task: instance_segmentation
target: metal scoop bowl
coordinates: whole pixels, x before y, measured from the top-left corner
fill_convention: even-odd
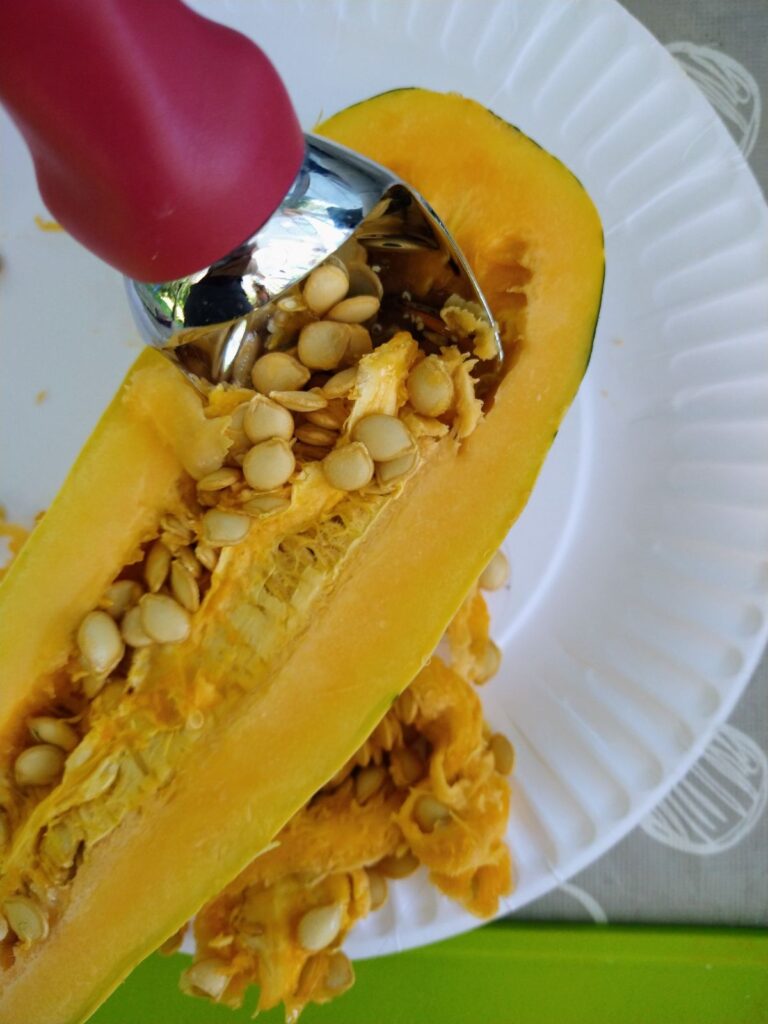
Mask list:
[[[438,216],[414,190],[382,167],[339,144],[307,134],[305,159],[287,195],[264,225],[242,245],[201,272],[173,281],[149,284],[126,279],[130,307],[145,341],[172,357],[192,378],[248,386],[253,363],[263,352],[285,345],[284,337],[274,330],[274,315],[313,269],[341,250],[342,257],[352,252],[351,239],[360,247],[356,251],[381,282],[381,304],[372,327],[375,342],[406,326],[422,343],[471,345],[471,339],[452,336],[439,314],[449,300],[463,299],[492,332],[495,355],[476,368],[481,381],[497,378],[503,356],[501,343],[490,309],[467,262]]]

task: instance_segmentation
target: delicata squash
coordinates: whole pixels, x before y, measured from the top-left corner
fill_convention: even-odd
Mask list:
[[[506,351],[504,375],[492,399],[480,403],[472,374],[483,333],[474,311],[450,300],[435,324],[413,319],[378,337],[376,272],[354,248],[290,303],[274,334],[289,350],[259,355],[246,386],[197,390],[155,351],[141,354],[55,499],[0,586],[0,781],[2,1020],[14,1024],[84,1021],[139,960],[161,944],[247,867],[301,807],[344,767],[421,669],[520,510],[587,365],[602,289],[603,249],[600,219],[581,185],[555,158],[471,100],[407,89],[373,98],[330,119],[321,131],[387,165],[421,191],[447,223],[474,269],[499,324]]]

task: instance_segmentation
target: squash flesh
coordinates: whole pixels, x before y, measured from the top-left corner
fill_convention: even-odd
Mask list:
[[[410,479],[401,500],[387,504],[345,561],[329,597],[265,689],[245,695],[236,720],[221,719],[172,785],[147,797],[140,816],[129,817],[95,848],[73,883],[69,906],[45,943],[28,951],[9,974],[3,1006],[10,1019],[61,1020],[79,1020],[98,1004],[138,959],[168,936],[213,893],[224,886],[358,746],[396,695],[416,674],[522,505],[585,365],[603,276],[599,220],[574,178],[522,136],[467,101],[415,92],[383,96],[330,121],[328,133],[393,165],[392,155],[421,151],[426,130],[438,137],[456,123],[489,163],[482,185],[494,196],[494,217],[489,217],[488,196],[466,195],[465,181],[474,181],[465,153],[446,153],[439,165],[416,157],[397,168],[442,212],[477,271],[509,341],[513,370],[502,382],[492,412],[459,449],[447,438],[435,445],[427,470]],[[73,626],[93,605],[118,566],[145,537],[152,514],[179,501],[183,461],[167,431],[159,430],[148,413],[117,399],[29,548],[21,555],[0,598],[0,649],[9,669],[0,708],[0,725],[7,736],[65,659]],[[51,563],[58,565],[54,603],[43,621],[29,622]],[[187,402],[160,364],[147,353],[140,368],[160,375],[171,410]],[[82,509],[93,508],[91,565],[82,579]],[[528,260],[530,277],[509,294],[502,287],[506,265],[522,280],[521,259]],[[313,763],[307,761],[307,739],[316,737]],[[499,215],[502,186],[513,197]],[[78,963],[78,985],[71,985],[71,963]],[[467,523],[473,524],[472,544],[467,544]]]

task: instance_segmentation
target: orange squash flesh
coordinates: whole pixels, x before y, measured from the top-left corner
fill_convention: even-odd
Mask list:
[[[0,1020],[53,1024],[85,1020],[135,965],[244,868],[304,802],[345,762],[424,663],[471,586],[521,510],[588,361],[603,283],[603,247],[599,216],[578,181],[558,162],[523,135],[469,100],[408,89],[374,98],[326,121],[322,132],[388,165],[423,193],[451,229],[476,272],[509,344],[508,369],[489,413],[462,446],[445,438],[395,501],[389,502],[348,555],[323,604],[264,684],[246,693],[234,714],[217,722],[203,744],[185,753],[169,783],[153,793],[86,857],[73,882],[67,904],[47,939],[28,950],[4,973]],[[189,480],[183,466],[192,456],[178,438],[194,392],[161,357],[147,351],[140,360],[84,450],[64,487],[0,588],[0,751],[10,750],[26,710],[53,687],[79,622],[151,529],[159,511],[173,509]],[[191,650],[164,663],[169,674],[202,671],[219,686],[233,666],[219,663],[203,642],[197,663]],[[230,621],[226,637],[239,673],[247,671],[250,634]],[[200,443],[199,462],[221,437],[213,419]],[[237,608],[231,596],[222,613]]]

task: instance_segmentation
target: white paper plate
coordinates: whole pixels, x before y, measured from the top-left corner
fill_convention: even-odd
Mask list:
[[[252,34],[269,52],[289,85],[304,125],[370,94],[406,84],[458,91],[482,101],[562,159],[582,180],[600,209],[606,231],[607,272],[605,296],[591,368],[543,472],[532,502],[505,544],[513,566],[512,586],[492,603],[495,632],[505,651],[503,673],[485,691],[487,713],[513,738],[518,756],[510,840],[518,873],[517,890],[504,909],[519,908],[597,858],[639,821],[691,765],[745,687],[766,639],[768,610],[768,211],[743,159],[707,103],[654,39],[612,0],[454,0],[329,0],[208,2],[199,8]],[[29,161],[6,121],[2,126],[0,325],[3,340],[1,497],[13,515],[29,516],[46,505],[139,346],[117,277],[63,235],[41,233],[32,218],[45,213],[33,185]],[[390,903],[356,930],[349,947],[358,956],[376,955],[445,937],[477,923],[417,877],[392,887]]]

